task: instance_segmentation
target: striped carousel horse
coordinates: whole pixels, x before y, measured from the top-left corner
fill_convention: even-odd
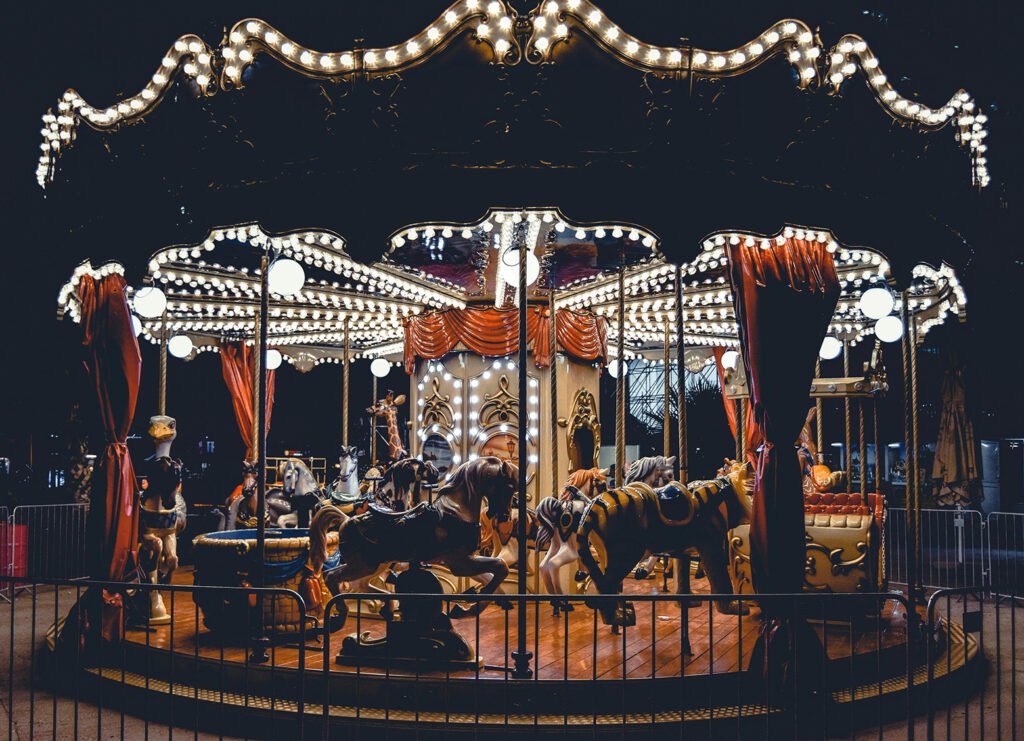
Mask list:
[[[602,493],[588,505],[577,532],[580,542],[580,556],[601,595],[620,594],[622,580],[639,560],[656,551],[678,557],[694,547],[700,555],[715,594],[732,595],[733,589],[728,575],[726,540],[729,529],[750,519],[751,504],[747,493],[752,487],[753,477],[748,465],[741,463],[732,465],[725,475],[711,481],[683,484],[673,482],[657,490],[646,484],[636,483]],[[602,601],[597,607],[605,623],[614,626],[635,626],[635,611],[630,603],[621,600],[616,603]],[[726,599],[717,602],[718,611],[727,614],[741,614],[746,610],[740,602]]]

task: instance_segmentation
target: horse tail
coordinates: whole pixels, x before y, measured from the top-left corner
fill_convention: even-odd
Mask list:
[[[556,517],[561,508],[558,501],[553,497],[546,497],[538,503],[536,514],[538,526],[535,541],[537,549],[541,550],[547,547],[550,543],[557,525]]]
[[[598,549],[600,553],[605,553],[602,522],[607,523],[607,508],[603,500],[606,495],[602,494],[592,500],[582,515],[577,531],[579,543],[578,551],[580,559],[598,590],[602,594],[608,593],[605,574],[592,552],[590,539],[592,533],[599,537]]]
[[[318,574],[321,570],[328,557],[327,550],[327,534],[331,529],[343,527],[349,518],[339,509],[332,505],[326,505],[315,514],[311,521],[309,531],[309,565],[314,574]]]

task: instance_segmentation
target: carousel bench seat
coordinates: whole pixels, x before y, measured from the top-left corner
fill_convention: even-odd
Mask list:
[[[884,588],[884,556],[881,537],[885,511],[884,497],[875,493],[866,494],[867,504],[859,493],[813,493],[805,496],[805,533],[807,554],[804,591],[828,591],[845,593],[874,592]],[[730,573],[736,592],[753,593],[750,571],[749,525],[740,525],[729,533]]]

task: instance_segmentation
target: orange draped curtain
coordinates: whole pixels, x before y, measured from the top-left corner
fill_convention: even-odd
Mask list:
[[[223,378],[229,391],[239,431],[246,448],[245,460],[251,462],[255,460],[252,436],[253,426],[254,375],[253,371],[256,354],[255,348],[242,342],[222,342],[220,355]],[[268,374],[267,381],[266,426],[269,431],[274,400],[275,371],[271,370]]]
[[[501,356],[518,352],[518,309],[502,310],[491,307],[469,307],[436,312],[408,319],[405,326],[405,367],[408,374],[414,372],[416,358],[437,359],[451,352],[460,342],[472,352],[487,356]],[[607,362],[607,337],[605,320],[590,313],[559,309],[556,314],[556,337],[558,345],[567,353],[581,360]],[[532,347],[536,367],[547,367],[551,361],[550,334],[550,316],[547,307],[532,306],[527,311],[527,339]]]
[[[76,291],[81,303],[82,346],[85,352],[84,364],[93,382],[97,397],[105,444],[97,463],[89,516],[89,538],[92,551],[90,571],[95,579],[114,581],[130,580],[137,567],[138,529],[137,482],[126,441],[134,418],[141,377],[141,357],[125,293],[125,280],[121,275],[109,274],[97,280],[89,275],[82,276]],[[102,589],[102,601],[96,592],[90,592],[93,608],[91,627],[99,625],[102,637],[109,641],[120,640],[123,621],[121,595]]]
[[[723,404],[726,414],[729,428],[735,441],[737,433],[737,412],[735,402],[727,398],[725,387],[725,370],[721,360],[727,349],[723,347],[713,347],[713,353],[716,365],[717,374],[721,390]],[[754,418],[753,405],[748,402],[745,406],[744,429],[745,447],[747,459],[753,463],[757,461],[757,449],[763,442],[761,431]]]

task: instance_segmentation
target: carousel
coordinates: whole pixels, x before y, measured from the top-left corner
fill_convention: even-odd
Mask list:
[[[122,560],[103,575],[113,579],[135,551],[150,582],[229,590],[154,591],[116,639],[119,669],[98,660],[85,679],[147,697],[187,691],[246,729],[268,714],[303,715],[327,727],[380,722],[560,733],[575,722],[650,724],[652,731],[757,729],[790,714],[843,724],[911,703],[927,680],[952,689],[978,673],[977,644],[951,617],[929,636],[918,613],[923,591],[914,578],[905,593],[888,592],[884,527],[889,505],[878,411],[888,405],[904,412],[909,471],[918,471],[917,353],[932,327],[966,319],[967,298],[953,262],[916,253],[888,257],[892,235],[846,241],[830,201],[816,218],[813,198],[790,210],[768,198],[765,232],[715,204],[716,229],[668,227],[660,199],[637,194],[574,211],[575,197],[556,198],[557,186],[521,192],[518,180],[500,195],[483,193],[447,209],[437,194],[389,215],[374,259],[356,259],[353,246],[379,224],[275,230],[277,214],[216,226],[196,240],[163,243],[147,257],[78,265],[58,296],[58,313],[79,324],[110,372],[109,347],[155,346],[159,405],[147,428],[155,453],[117,484],[139,500],[138,522],[122,509],[105,537]],[[199,96],[238,94],[261,59],[313,78],[354,84],[391,79],[466,42],[502,70],[567,68],[578,45],[656,80],[689,83],[744,75],[777,55],[787,60],[799,88],[833,88],[860,74],[888,115],[930,131],[952,126],[970,155],[972,185],[987,185],[984,116],[962,90],[937,109],[900,97],[862,37],[843,35],[829,51],[802,21],[780,20],[747,44],[725,51],[644,44],[584,0],[567,0],[518,13],[504,2],[458,2],[421,33],[396,46],[324,53],[302,46],[263,20],[243,19],[215,50],[195,35],[178,39],[143,92],[103,110],[69,90],[48,122],[38,178],[46,188],[82,125],[103,131],[153,112],[176,74],[188,78]],[[165,398],[168,373],[206,353],[216,353],[246,454],[236,491],[225,495],[220,529],[194,538],[194,565],[179,568],[176,547],[188,507]],[[344,397],[335,415],[342,448],[317,452],[338,462],[336,478],[309,461],[267,450],[276,372],[285,362],[303,373],[335,373]],[[707,370],[716,378],[734,443],[719,466],[695,470],[687,411],[687,378]],[[628,454],[632,378],[650,371],[659,386],[661,450],[645,456]],[[315,709],[288,697],[270,709],[268,687],[302,678],[317,685]],[[785,667],[796,647],[813,645],[821,679],[796,685]],[[372,399],[353,399],[349,383],[353,373],[373,374]],[[349,437],[356,414],[372,420],[368,451]],[[164,656],[158,682],[138,669],[155,648]],[[921,486],[910,472],[905,497],[913,514]],[[219,692],[202,675],[215,666],[221,674]],[[925,665],[926,656],[942,656],[940,677]],[[897,374],[903,398],[889,390]]]

